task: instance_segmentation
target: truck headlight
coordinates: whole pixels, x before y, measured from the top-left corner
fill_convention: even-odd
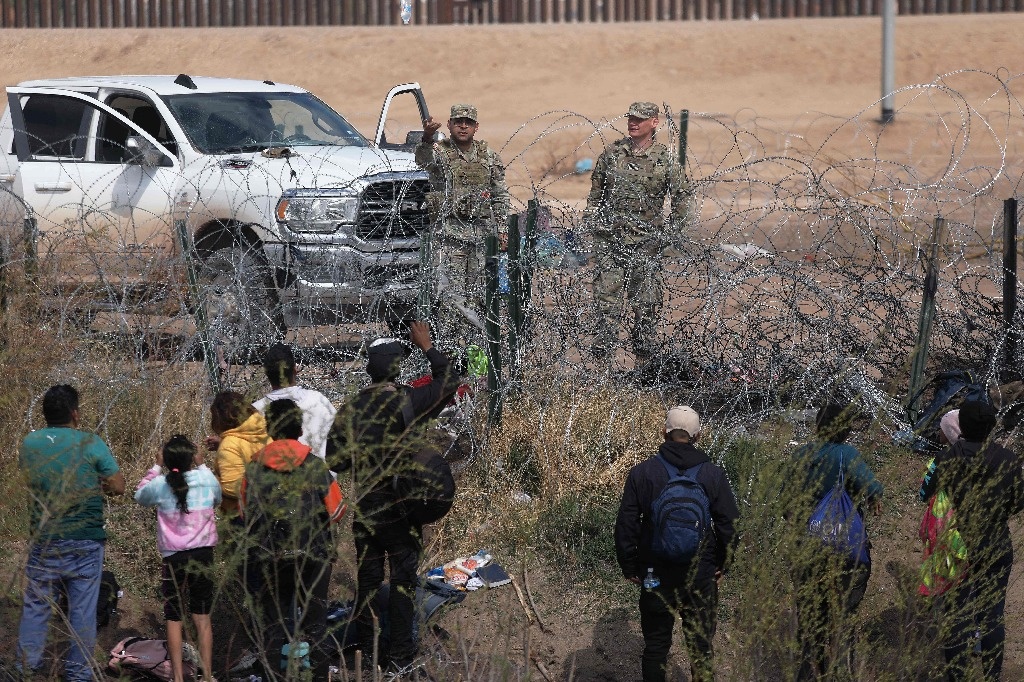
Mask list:
[[[345,188],[336,190],[288,190],[279,200],[276,209],[276,218],[279,223],[286,224],[289,229],[295,232],[333,233],[343,226],[355,223],[358,212],[358,194]]]

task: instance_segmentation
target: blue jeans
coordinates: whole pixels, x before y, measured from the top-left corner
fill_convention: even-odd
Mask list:
[[[38,671],[41,667],[48,633],[50,617],[58,599],[57,586],[62,585],[66,589],[68,600],[67,624],[69,628],[70,650],[65,661],[65,675],[67,682],[85,682],[94,679],[92,667],[96,636],[96,612],[104,555],[104,542],[92,540],[53,540],[32,545],[26,568],[27,585],[23,597],[23,607],[19,630],[18,657],[20,668],[25,671]]]

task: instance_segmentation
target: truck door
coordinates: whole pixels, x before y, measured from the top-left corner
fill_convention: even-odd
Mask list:
[[[170,260],[174,252],[171,224],[173,197],[180,176],[177,159],[150,134],[127,118],[125,114],[83,93],[42,88],[8,88],[8,98],[19,165],[14,180],[15,192],[20,194],[35,215],[40,238],[39,255],[59,256],[61,277],[65,283],[104,287],[105,294],[121,300],[136,284],[168,282]],[[139,141],[150,150],[159,152],[146,160],[138,153]]]
[[[386,96],[381,112],[373,141],[379,148],[406,151],[411,152],[422,137],[422,121],[430,116],[425,98],[418,83],[408,83],[393,87]]]

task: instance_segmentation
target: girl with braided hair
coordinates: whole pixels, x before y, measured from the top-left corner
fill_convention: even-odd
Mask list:
[[[182,642],[182,615],[185,596],[198,636],[198,647],[205,680],[212,681],[212,632],[210,614],[213,595],[212,567],[214,558],[213,549],[218,541],[215,510],[222,497],[221,488],[215,475],[205,464],[195,445],[184,435],[175,435],[170,438],[156,456],[155,464],[137,485],[135,500],[144,506],[157,508],[157,546],[163,558],[162,575],[162,591],[167,632],[167,646],[175,682],[183,681]]]

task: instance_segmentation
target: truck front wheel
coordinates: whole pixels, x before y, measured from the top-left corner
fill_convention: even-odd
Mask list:
[[[199,269],[200,301],[214,348],[222,359],[232,362],[259,362],[266,348],[283,337],[284,323],[273,284],[271,269],[265,262],[259,247],[246,243],[237,243],[211,251],[201,260]]]

